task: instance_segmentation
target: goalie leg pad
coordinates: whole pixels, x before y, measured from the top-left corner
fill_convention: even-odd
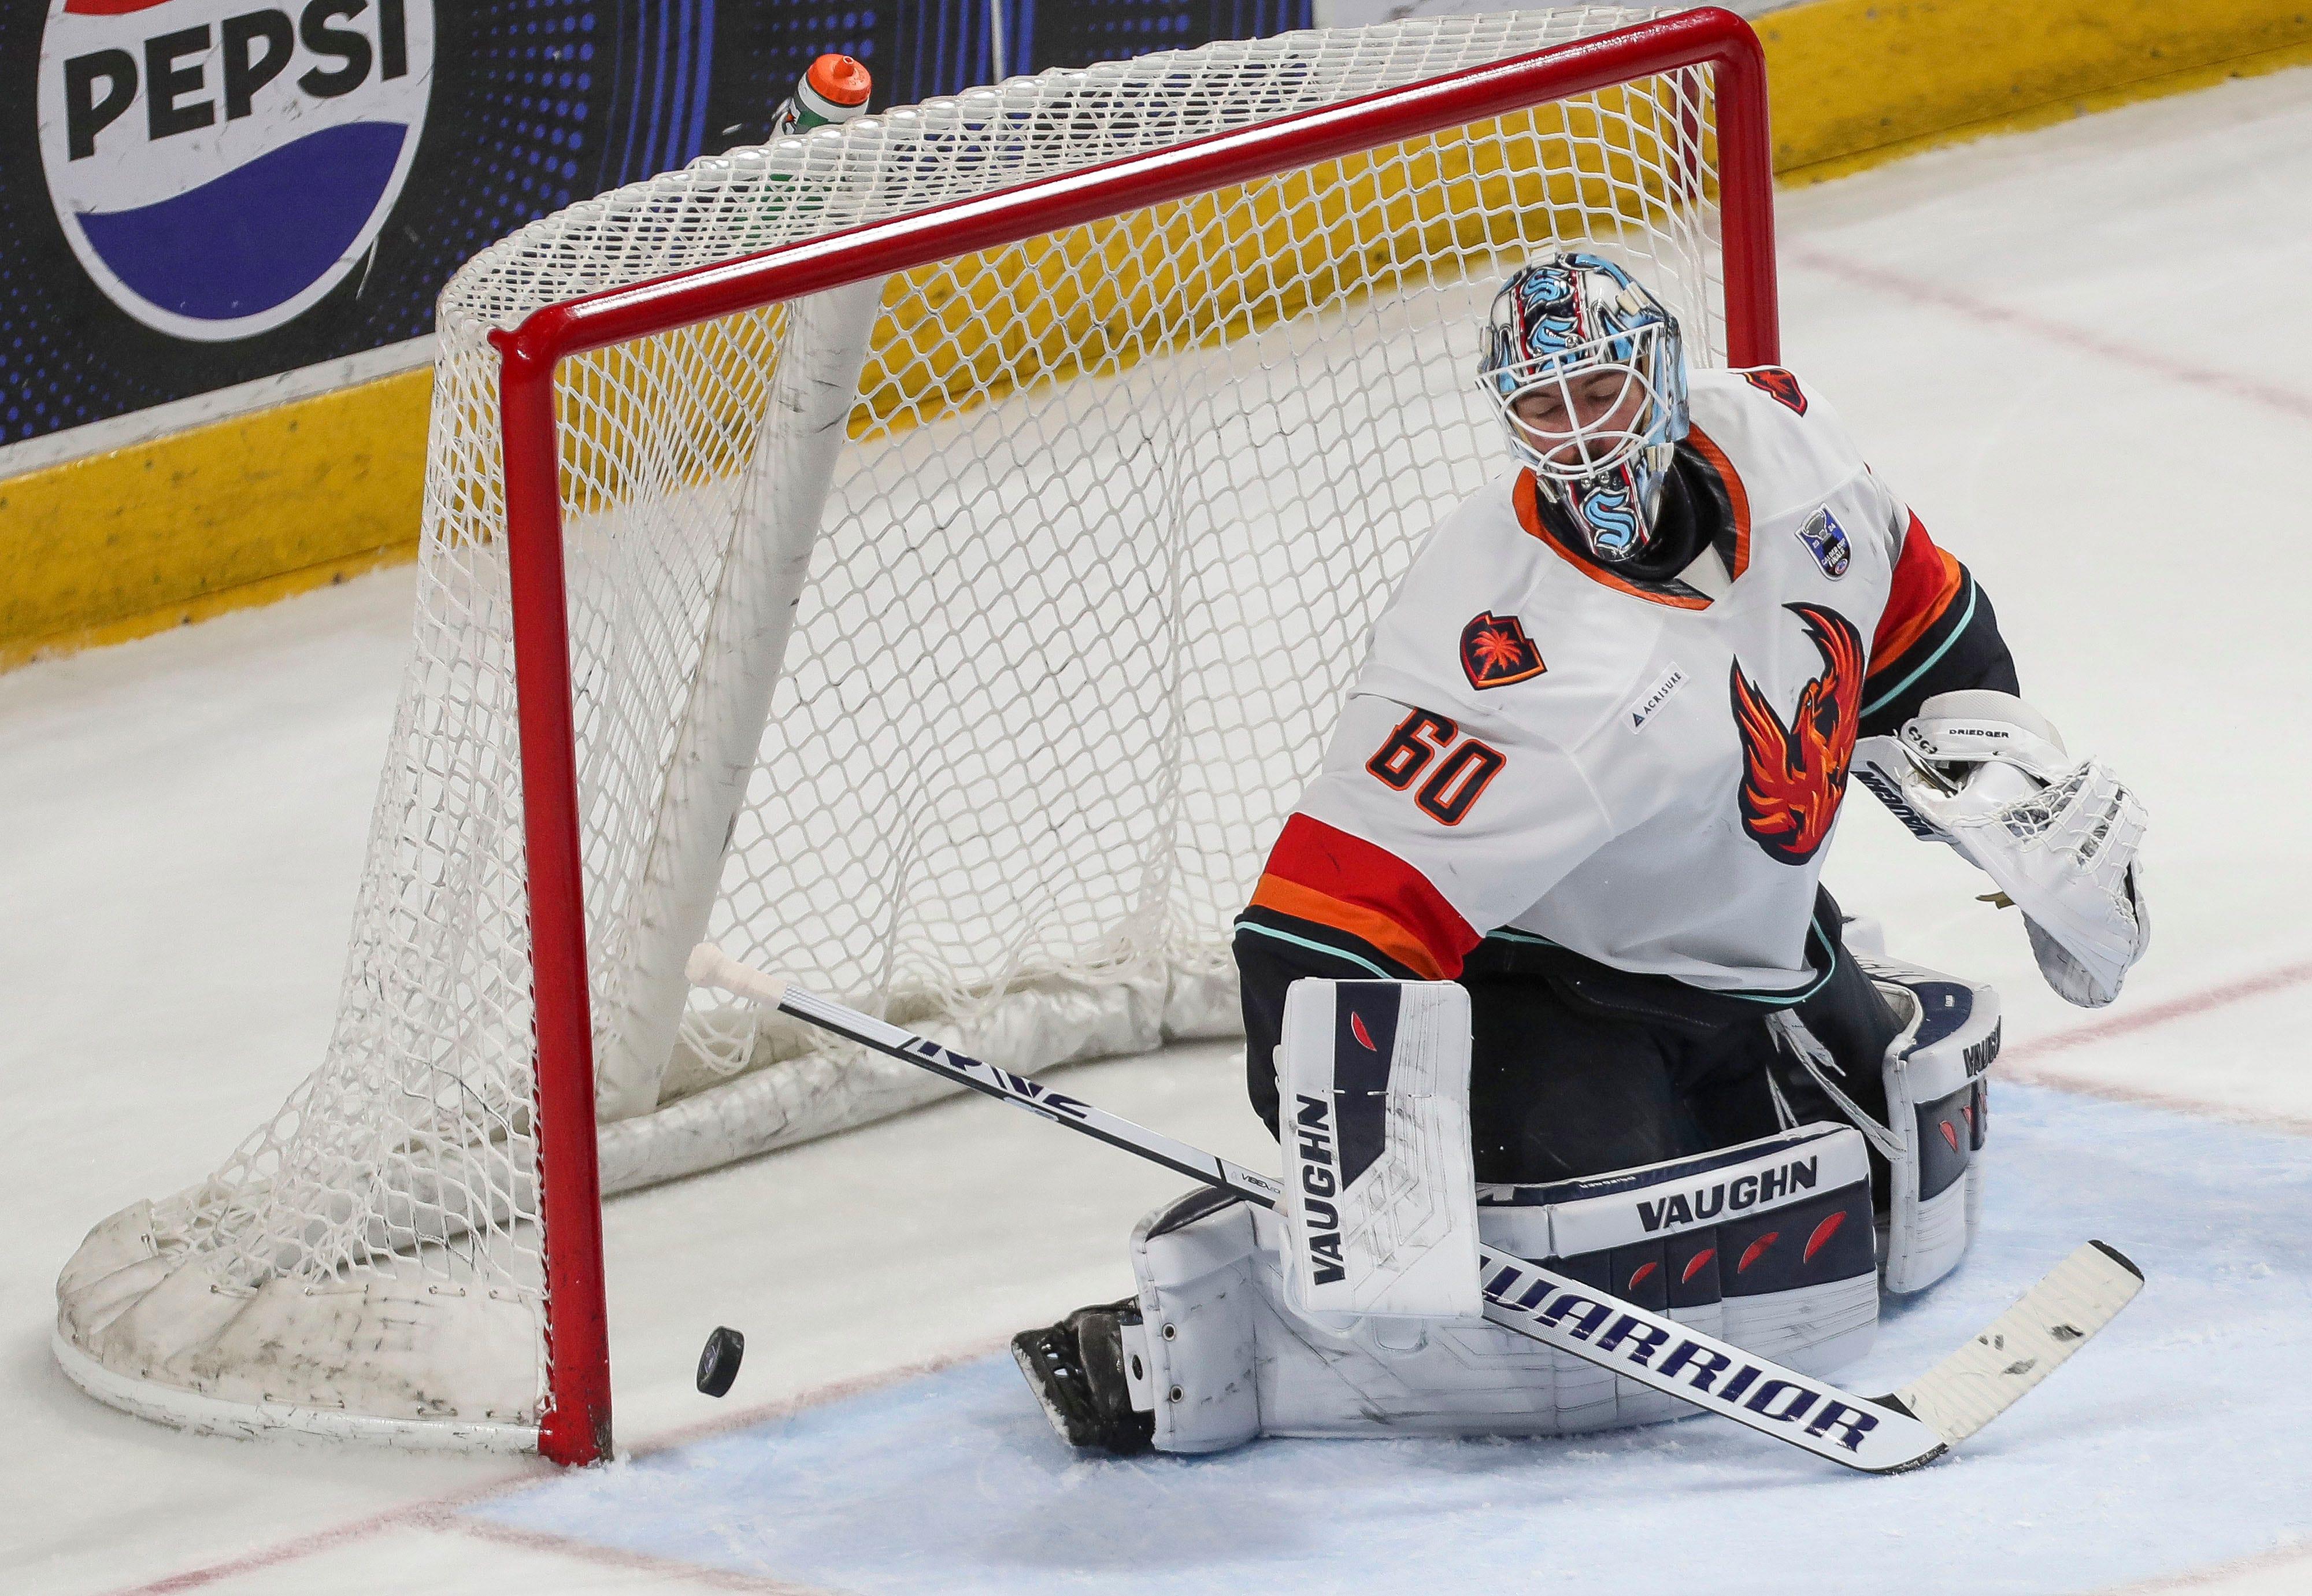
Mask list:
[[[1921,1291],[1948,1275],[1962,1259],[1978,1226],[1984,1174],[1982,1153],[1987,1130],[1987,1070],[2000,1049],[2001,1024],[1997,994],[1987,985],[1963,982],[1915,966],[1867,960],[1865,968],[1905,1022],[1887,1050],[1883,1067],[1891,1134],[1899,1151],[1888,1153],[1891,1173],[1883,1274],[1887,1289],[1900,1294]]]
[[[1202,1188],[1148,1215],[1133,1233],[1130,1254],[1141,1300],[1141,1324],[1123,1331],[1124,1361],[1134,1407],[1146,1406],[1154,1414],[1153,1445],[1161,1451],[1190,1453],[1216,1451],[1241,1444],[1261,1434],[1256,1370],[1257,1358],[1255,1216],[1270,1217],[1232,1194]]]
[[[1574,1434],[1686,1416],[1688,1406],[1482,1321],[1302,1313],[1292,1302],[1291,1243],[1279,1216],[1224,1197],[1199,1192],[1149,1217],[1134,1237],[1144,1323],[1125,1330],[1127,1362],[1141,1337],[1160,1451],[1214,1451],[1261,1434],[1348,1437]],[[1804,1371],[1825,1375],[1868,1350],[1876,1331],[1878,1301],[1867,1154],[1855,1131],[1817,1124],[1730,1149],[1549,1186],[1484,1188],[1478,1216],[1488,1242]]]
[[[1826,1374],[1864,1354],[1875,1339],[1878,1298],[1868,1151],[1862,1136],[1850,1127],[1815,1122],[1739,1145],[1637,1169],[1541,1186],[1481,1188],[1481,1220],[1487,1242],[1520,1256],[1542,1258],[1559,1271],[1809,1373]]]
[[[1292,1302],[1306,1312],[1475,1320],[1483,1316],[1469,1112],[1471,1024],[1469,994],[1457,983],[1300,979],[1287,991],[1277,1056]]]
[[[1863,1354],[1875,1337],[1878,1302],[1867,1155],[1860,1136],[1844,1127],[1814,1125],[1739,1146],[1632,1170],[1539,1186],[1479,1188],[1481,1227],[1487,1243],[1809,1372],[1826,1373]],[[1690,1415],[1689,1406],[1493,1326],[1365,1319],[1344,1329],[1293,1312],[1276,1281],[1263,1294],[1258,1372],[1263,1434],[1323,1436],[1567,1434],[1651,1423]]]

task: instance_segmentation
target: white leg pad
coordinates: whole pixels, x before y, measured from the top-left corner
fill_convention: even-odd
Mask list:
[[[1241,1444],[1261,1433],[1256,1381],[1257,1288],[1254,1283],[1255,1215],[1268,1215],[1230,1195],[1206,1188],[1157,1209],[1134,1228],[1130,1248],[1143,1318],[1136,1346],[1127,1342],[1125,1363],[1136,1403],[1145,1391],[1155,1419],[1154,1446],[1160,1451],[1193,1453],[1218,1451]]]
[[[1149,1216],[1133,1238],[1159,1450],[1215,1451],[1258,1435],[1567,1434],[1680,1417],[1693,1408],[1480,1320],[1304,1315],[1294,1307],[1285,1276],[1292,1253],[1279,1216],[1221,1196],[1198,1193]],[[1693,1159],[1545,1187],[1481,1188],[1480,1225],[1487,1241],[1807,1372],[1825,1375],[1868,1350],[1876,1331],[1878,1295],[1866,1156],[1861,1136],[1847,1127],[1816,1125]]]
[[[1905,1294],[1922,1290],[1949,1274],[1962,1260],[1979,1223],[1987,1115],[1986,1071],[2000,1049],[2001,1021],[1997,994],[1987,985],[1963,982],[1916,967],[1866,959],[1864,967],[1905,1020],[1905,1027],[1888,1048],[1883,1066],[1890,1130],[1901,1151],[1889,1156],[1891,1180],[1882,1276],[1887,1291]]]

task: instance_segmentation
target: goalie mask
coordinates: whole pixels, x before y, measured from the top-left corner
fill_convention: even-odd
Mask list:
[[[1676,446],[1689,432],[1686,368],[1677,320],[1658,300],[1621,268],[1590,253],[1551,254],[1513,274],[1496,295],[1485,329],[1477,383],[1497,404],[1514,455],[1533,470],[1541,493],[1564,508],[1597,558],[1612,564],[1630,561],[1646,550]]]

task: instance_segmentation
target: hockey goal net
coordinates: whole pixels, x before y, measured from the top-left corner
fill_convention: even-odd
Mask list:
[[[325,1061],[206,1182],[99,1224],[60,1278],[57,1356],[104,1400],[194,1427],[516,1447],[583,1462],[609,1444],[599,1196],[756,1153],[922,1102],[939,1082],[689,993],[679,971],[698,939],[1020,1070],[1238,1030],[1229,927],[1319,749],[1375,612],[1440,511],[1504,469],[1496,427],[1471,383],[1476,327],[1502,276],[1547,243],[1582,244],[1623,260],[1680,315],[1695,357],[1749,365],[1775,358],[1768,151],[1756,39],[1730,14],[1591,9],[1311,31],[1038,75],[727,155],[570,207],[482,252],[442,294],[414,649],[385,766],[336,1030]]]

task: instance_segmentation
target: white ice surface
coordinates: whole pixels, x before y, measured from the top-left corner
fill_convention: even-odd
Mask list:
[[[2152,952],[2114,1011],[2084,1017],[2038,985],[2018,925],[1974,901],[1978,880],[1857,798],[1829,878],[1849,908],[1883,918],[1897,951],[2000,984],[2019,1065],[2036,1073],[2276,1120],[2312,1121],[2312,983],[2298,978],[2235,1004],[2203,1001],[2226,983],[2312,960],[2301,794],[2312,778],[2303,598],[2312,574],[2298,467],[2312,435],[2312,75],[2298,71],[1938,154],[1782,198],[1787,360],[1831,394],[1883,473],[1986,583],[2036,702],[2141,785],[2152,811],[2157,918]],[[0,677],[0,1080],[13,1117],[0,1160],[0,1588],[85,1592],[226,1565],[204,1590],[648,1590],[834,1575],[688,1569],[636,1500],[606,1499],[574,1540],[432,1504],[540,1476],[539,1467],[186,1438],[102,1409],[68,1386],[46,1355],[54,1274],[90,1223],[207,1172],[320,1054],[407,623],[408,576],[399,572],[175,635]],[[991,1104],[973,1101],[612,1204],[608,1221],[616,1388],[622,1438],[639,1446],[724,1413],[689,1389],[697,1339],[717,1321],[746,1328],[751,1354],[736,1401],[758,1405],[992,1346],[1010,1330],[1125,1288],[1124,1229],[1176,1181]],[[1782,1466],[1694,1468],[1679,1454],[1694,1427],[1602,1444],[1598,1486],[1674,1499],[1744,1566],[1781,1552],[1826,1515],[1891,1513],[1922,1491],[2002,1544],[2042,1548],[2089,1528],[2062,1498],[2096,1491],[2114,1440],[2079,1415],[2097,1382],[2137,1381],[2179,1470],[2233,1443],[2218,1424],[2261,1422],[2244,1383],[2212,1390],[2176,1374],[2214,1341],[2167,1331],[2130,1356],[2126,1320],[2031,1403],[1984,1438],[1996,1453],[1900,1482],[1815,1482]],[[1239,1158],[1264,1155],[1224,1048],[1079,1071],[1071,1090]],[[2312,1491],[2256,1496],[2228,1529],[2244,1562],[2200,1589],[2274,1591],[2312,1585]],[[2236,1248],[2272,1229],[2277,1289],[2303,1278],[2302,1197],[2241,1189],[2200,1216]],[[906,1388],[989,1416],[987,1468],[1022,1479],[1025,1402],[964,1369]],[[1592,1490],[1571,1450],[1518,1454],[1554,1483],[1529,1526],[1537,1575],[1573,1571],[1549,1548]],[[1971,1267],[1963,1291],[1989,1299],[2028,1284],[2022,1259]],[[2283,1484],[2312,1472],[2299,1425],[2259,1464]],[[2148,1179],[2141,1201],[2198,1202],[2203,1184]],[[2080,1557],[2076,1588],[2115,1583],[2105,1559]],[[2121,1029],[2064,1048],[2047,1039],[2097,1022]],[[2168,1578],[2178,1564],[2148,1556],[2125,1578]],[[1065,1472],[1042,1478],[1054,1513],[1072,1499]],[[2054,1505],[2017,1506],[2016,1479],[2036,1482]],[[724,1503],[728,1536],[753,1535],[743,1504]],[[1451,1453],[1464,1483],[1495,1453]],[[2045,1261],[2078,1238],[2048,1229]]]
[[[2280,1380],[2260,1391],[2245,1370],[2312,1349],[2312,1166],[2300,1138],[2017,1085],[1994,1101],[1993,1207],[1965,1268],[1937,1290],[1889,1309],[1875,1348],[1844,1380],[1866,1393],[1903,1383],[1992,1320],[2081,1234],[2121,1236],[2152,1282],[2128,1312],[2020,1406],[1940,1465],[1895,1480],[1861,1480],[1707,1419],[1564,1442],[1272,1442],[1204,1459],[1080,1460],[1055,1441],[1006,1357],[992,1357],[594,1473],[574,1475],[472,1509],[482,1522],[671,1561],[851,1590],[999,1596],[1019,1589],[1176,1593],[1282,1589],[1426,1596],[1445,1575],[1458,1591],[1530,1590],[1539,1571],[1605,1574],[1625,1596],[1776,1596],[1790,1590],[1895,1591],[1928,1559],[1940,1591],[2027,1595],[2178,1572],[2262,1550],[2273,1524],[2302,1524],[2312,1384]],[[1800,1569],[1836,1569],[1835,1581],[1809,1588]]]

